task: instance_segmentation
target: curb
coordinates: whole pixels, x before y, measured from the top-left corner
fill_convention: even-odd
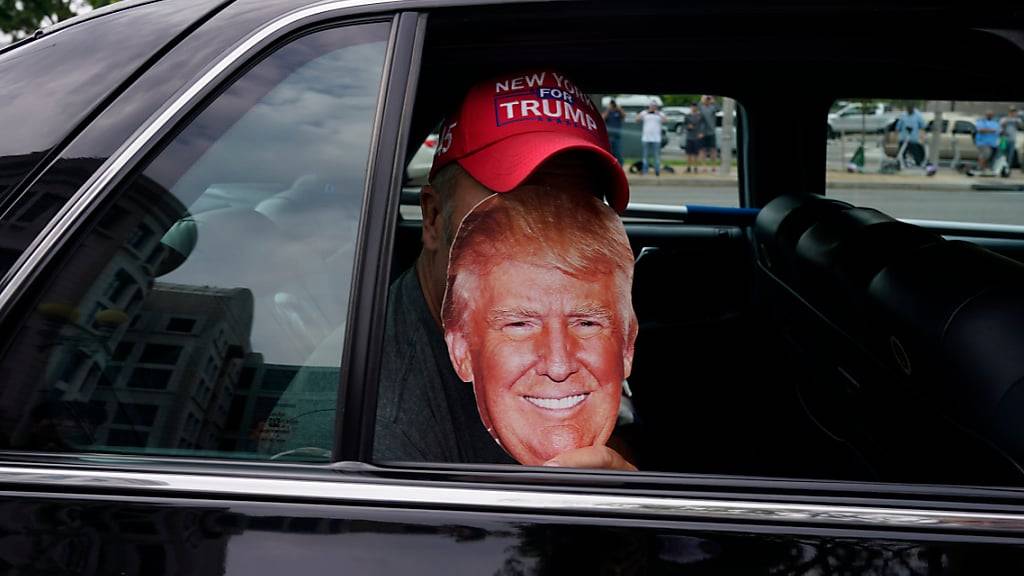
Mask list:
[[[825,189],[896,190],[963,191],[1024,191],[1024,183],[1018,181],[1002,182],[990,182],[986,179],[952,182],[920,178],[906,181],[850,180],[826,180]],[[739,185],[737,179],[726,177],[694,177],[666,176],[660,177],[631,175],[626,178],[630,186],[662,187],[667,186],[682,187],[689,186],[735,188]]]
[[[928,180],[924,179],[915,181],[900,182],[886,181],[826,180],[826,188],[836,189],[891,190],[965,191],[1024,191],[1024,183],[1018,181],[1000,182],[994,182],[989,179],[962,181],[955,182]]]
[[[844,181],[826,180],[826,189],[838,189],[889,190],[893,189],[912,190],[970,191],[972,183],[929,181],[892,182],[888,181]]]
[[[643,186],[693,186],[716,187],[728,187],[735,188],[739,185],[737,179],[728,177],[681,177],[677,175],[660,177],[646,176],[627,175],[627,180],[630,186],[638,185]]]

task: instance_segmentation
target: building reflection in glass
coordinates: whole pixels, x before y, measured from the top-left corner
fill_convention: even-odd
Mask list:
[[[106,451],[163,454],[229,453],[233,457],[267,458],[286,449],[296,418],[312,411],[326,412],[324,438],[331,434],[341,346],[320,366],[306,366],[303,375],[322,375],[323,386],[292,389],[285,401],[281,399],[311,354],[332,330],[314,305],[305,300],[294,268],[274,269],[274,263],[295,256],[293,246],[277,237],[239,227],[238,210],[207,219],[193,217],[173,195],[143,177],[105,214],[48,287],[8,352],[20,359],[4,376],[0,400],[0,438],[8,447],[52,451]],[[319,460],[329,457],[327,449],[299,454],[300,459]],[[237,250],[256,247],[251,257],[239,260]]]

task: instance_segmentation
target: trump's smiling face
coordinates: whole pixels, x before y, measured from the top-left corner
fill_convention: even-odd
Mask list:
[[[616,286],[614,274],[574,277],[550,267],[508,260],[473,278],[470,304],[459,327],[445,332],[453,364],[462,380],[472,382],[483,424],[509,454],[522,464],[539,465],[570,449],[605,444],[614,428],[621,396],[621,384],[630,372],[633,354],[631,314]]]

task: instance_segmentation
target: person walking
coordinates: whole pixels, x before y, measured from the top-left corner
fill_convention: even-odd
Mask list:
[[[908,105],[904,113],[897,119],[896,128],[901,153],[898,160],[904,166],[910,166],[908,158],[913,160],[913,164],[917,166],[923,166],[925,162],[925,149],[921,142],[922,138],[922,131],[926,125],[924,118],[912,105]]]
[[[662,126],[667,117],[659,111],[657,102],[652,100],[646,110],[637,115],[636,121],[642,124],[641,140],[642,146],[642,174],[647,175],[649,164],[653,163],[655,175],[660,176],[661,165],[660,160]]]

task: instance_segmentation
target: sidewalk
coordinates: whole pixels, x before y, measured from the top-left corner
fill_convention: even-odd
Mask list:
[[[627,173],[627,179],[631,186],[662,186],[685,187],[737,187],[737,175],[734,169],[730,175],[725,176],[715,173],[701,173],[697,174],[689,173],[667,173],[663,171],[659,178],[650,173],[645,175]]]
[[[990,177],[971,177],[947,169],[941,170],[931,178],[917,171],[912,171],[895,174],[860,173],[850,173],[843,171],[826,171],[826,188],[835,189],[896,189],[965,191],[972,190],[991,190],[1024,191],[1024,179],[1019,170],[1015,170],[1010,178]],[[663,172],[661,176],[632,174],[627,174],[627,178],[631,186],[715,187],[737,187],[737,171],[733,170],[729,175],[721,175],[717,173],[707,173],[691,174],[677,172],[673,174]]]
[[[1024,190],[1024,178],[1016,169],[1009,178],[986,176],[968,176],[947,168],[930,177],[923,174],[919,171],[906,171],[895,174],[850,173],[845,171],[826,171],[826,188],[839,189],[889,189],[938,190],[960,191],[971,190]]]

